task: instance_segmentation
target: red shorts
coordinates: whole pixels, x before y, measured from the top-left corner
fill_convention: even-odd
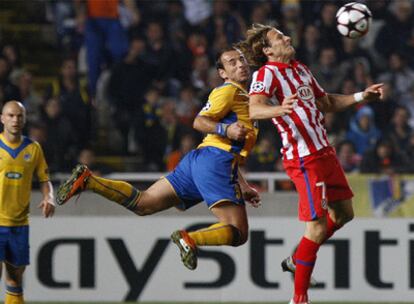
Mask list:
[[[299,196],[299,212],[298,216],[301,221],[311,221],[325,216],[327,212],[327,204],[337,201],[346,200],[353,198],[353,193],[348,183],[343,170],[336,156],[335,150],[331,147],[326,147],[313,154],[297,159],[283,161],[286,172],[289,176],[295,185]]]

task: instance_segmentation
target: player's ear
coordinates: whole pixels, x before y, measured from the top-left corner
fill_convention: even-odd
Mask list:
[[[219,69],[218,71],[219,75],[222,79],[226,79],[228,78],[227,75],[226,71],[223,69]]]
[[[267,46],[262,48],[263,53],[267,56],[272,55],[270,48],[270,47]]]

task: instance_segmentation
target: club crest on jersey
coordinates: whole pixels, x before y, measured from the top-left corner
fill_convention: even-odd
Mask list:
[[[27,162],[31,160],[31,154],[28,153],[24,155],[23,158],[26,162],[27,160]]]
[[[253,83],[251,87],[251,91],[255,93],[259,93],[264,91],[265,87],[263,82],[259,81],[258,81],[254,83]]]
[[[313,91],[311,87],[307,85],[302,85],[298,87],[297,90],[298,97],[302,100],[307,101],[313,100],[314,96]]]

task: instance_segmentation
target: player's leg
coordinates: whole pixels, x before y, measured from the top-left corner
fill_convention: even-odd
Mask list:
[[[336,202],[329,204],[327,218],[327,228],[326,237],[324,242],[328,239],[338,230],[343,227],[343,226],[354,218],[354,212],[351,198],[346,200],[336,201]]]
[[[7,227],[8,229],[9,238],[6,246],[5,259],[5,269],[6,277],[5,275],[6,289],[5,304],[20,304],[24,303],[23,292],[23,274],[27,265],[29,265],[29,258],[30,254],[29,249],[29,226],[19,226],[17,227]]]
[[[172,206],[178,204],[179,200],[174,190],[169,183],[165,179],[161,179],[154,183],[150,188],[145,191],[140,191],[127,182],[109,179],[93,175],[89,169],[84,165],[77,165],[73,171],[70,178],[58,188],[56,199],[58,204],[63,204],[75,195],[88,190],[92,191],[130,210],[139,215],[147,215],[170,208]]]
[[[228,201],[224,201],[211,208],[212,213],[217,217],[218,222],[208,227],[189,232],[184,230],[178,230],[172,233],[171,238],[173,242],[177,245],[180,251],[182,262],[188,269],[193,270],[197,267],[197,246],[220,246],[224,245],[235,246],[239,246],[245,243],[248,237],[248,224],[246,212],[244,205],[238,205],[233,202]]]
[[[294,303],[308,303],[308,291],[310,284],[312,272],[316,261],[317,253],[321,244],[326,236],[326,225],[327,203],[325,179],[325,172],[320,167],[319,159],[317,156],[316,160],[309,158],[300,159],[299,162],[285,162],[286,171],[291,178],[295,185],[299,196],[299,219],[305,223],[305,232],[298,245],[292,259],[294,266],[290,269],[286,269],[294,273],[294,282],[295,288],[293,300]],[[285,261],[281,263],[284,270],[285,266]]]
[[[191,165],[191,172],[197,173],[191,176],[192,182],[214,215],[218,218],[219,222],[209,227],[195,231],[189,232],[182,230],[174,232],[171,237],[174,242],[179,248],[183,258],[184,265],[190,269],[195,269],[197,262],[196,250],[198,246],[228,245],[233,246],[237,246],[243,244],[247,239],[247,233],[248,229],[246,211],[237,180],[238,165],[232,154],[213,147],[209,147],[198,150]]]
[[[22,282],[23,280],[23,274],[25,270],[25,266],[15,266],[10,264],[6,262],[5,264],[6,274],[6,281],[5,304],[22,304],[24,303]]]
[[[226,201],[212,207],[211,210],[213,214],[217,217],[218,222],[206,228],[191,232],[189,232],[189,235],[194,241],[197,246],[215,246],[222,245],[239,246],[245,243],[248,237],[248,223],[245,206],[236,204],[233,202]]]
[[[329,202],[328,206],[327,223],[327,233],[325,241],[333,235],[335,231],[341,228],[345,224],[353,219],[354,215],[352,201],[353,193],[349,185],[343,169],[336,156],[335,152],[332,149],[326,157],[327,166],[324,166],[332,169],[326,179],[326,194]]]

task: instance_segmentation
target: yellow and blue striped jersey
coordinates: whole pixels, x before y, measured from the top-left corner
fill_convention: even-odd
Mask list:
[[[19,143],[11,143],[7,141],[3,134],[0,134],[0,226],[19,226],[28,225],[29,206],[32,187],[32,179],[35,172],[40,182],[44,182],[49,181],[48,167],[41,147],[38,143],[28,138],[23,136]]]
[[[216,88],[212,91],[206,104],[200,112],[199,115],[208,117],[220,123],[232,124],[238,121],[241,124],[247,129],[247,134],[243,142],[238,142],[216,134],[208,134],[203,141],[198,147],[213,146],[224,150],[230,152],[238,154],[243,157],[246,158],[252,149],[256,141],[258,130],[257,123],[252,121],[249,117],[249,96],[247,91],[239,85],[233,82],[225,82],[223,85]]]

